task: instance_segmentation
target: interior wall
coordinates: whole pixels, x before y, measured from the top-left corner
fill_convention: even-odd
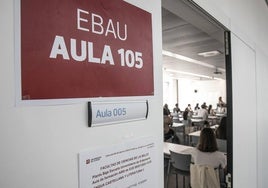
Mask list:
[[[205,101],[207,105],[212,105],[213,109],[217,108],[218,99],[221,95],[223,100],[226,102],[226,83],[223,79],[222,81],[216,80],[205,80],[201,81],[195,80],[190,80],[180,79],[179,82],[179,86],[178,90],[180,98],[180,99],[179,103],[182,108],[180,109],[184,110],[187,106],[190,103],[193,109],[197,102],[198,104],[199,102],[199,108]]]
[[[163,105],[167,103],[170,110],[174,108],[175,104],[177,101],[177,97],[175,88],[177,87],[176,84],[177,84],[175,80],[170,76],[168,75],[164,72],[163,75]]]
[[[58,188],[62,187],[67,188],[73,188],[78,187],[78,154],[81,150],[107,147],[134,139],[139,139],[143,137],[151,136],[156,138],[156,148],[157,152],[156,161],[154,161],[155,169],[163,169],[163,154],[162,139],[163,135],[162,120],[162,76],[161,54],[162,46],[161,39],[162,35],[161,22],[161,2],[152,0],[144,1],[130,0],[130,2],[146,10],[152,14],[154,67],[154,96],[144,97],[132,97],[93,99],[87,99],[90,101],[115,101],[141,99],[147,99],[149,104],[149,112],[147,120],[116,124],[92,128],[87,127],[87,102],[79,102],[74,104],[64,105],[30,106],[15,106],[14,42],[14,1],[4,0],[0,0],[0,23],[1,27],[0,34],[0,55],[1,59],[0,68],[0,125],[1,129],[0,134],[1,162],[0,160],[0,187],[7,188]],[[163,170],[159,170],[158,176],[154,177],[159,187],[163,187]]]
[[[176,79],[167,75],[164,78],[163,89],[164,101],[162,102],[167,103],[171,111],[175,107],[175,103],[177,103],[177,95],[179,96],[178,99],[179,109],[184,110],[190,103],[193,109],[197,102],[201,106],[205,101],[207,105],[212,105],[214,109],[217,107],[218,99],[221,96],[226,103],[226,80],[202,80],[180,79]]]
[[[257,98],[256,93],[256,75],[255,52],[248,46],[242,41],[234,35],[232,35],[232,70],[233,102],[233,177],[234,183],[233,187],[256,187],[257,183],[257,124],[257,120],[256,113],[257,107],[256,102]],[[250,182],[244,181],[237,181],[243,179],[250,179]]]
[[[236,82],[233,86],[233,114],[234,120],[233,124],[234,128],[233,137],[234,173],[233,175],[234,187],[243,187],[247,188],[256,187],[264,188],[268,186],[267,178],[268,174],[266,170],[268,167],[266,160],[268,154],[267,149],[267,140],[264,135],[267,133],[265,126],[268,122],[263,113],[264,107],[268,105],[267,94],[267,89],[264,83],[268,78],[267,70],[268,52],[268,39],[267,35],[268,31],[268,8],[264,0],[238,0],[234,1],[216,0],[210,0],[206,1],[198,0],[193,0],[199,5],[207,11],[219,21],[232,31],[231,45],[232,51],[232,64],[238,72],[235,74],[233,69],[233,82]],[[242,57],[248,57],[248,55],[239,49],[243,46],[239,45],[241,42],[253,50],[255,58],[246,59]],[[241,149],[238,148],[245,145],[247,148]],[[245,61],[239,61],[240,56]],[[247,114],[244,110],[250,108]],[[240,74],[240,71],[244,72],[246,74]],[[251,82],[255,79],[255,83]],[[258,114],[257,118],[255,114]]]
[[[268,79],[268,66],[267,62],[268,58],[268,55],[265,55],[263,52],[259,51],[256,54],[256,60],[258,63],[256,67],[257,77],[256,76],[257,82],[257,107],[258,105],[257,114],[257,130],[258,140],[257,138],[258,146],[258,161],[257,159],[258,167],[258,177],[259,183],[258,187],[263,188],[267,187],[268,185],[267,171],[268,167],[267,161],[268,157],[267,141],[268,125],[267,127],[268,118],[267,114],[268,98],[268,85],[266,82]]]

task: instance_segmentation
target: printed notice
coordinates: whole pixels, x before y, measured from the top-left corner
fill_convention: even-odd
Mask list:
[[[157,175],[156,171],[153,167],[155,162],[155,141],[151,138],[144,138],[144,139],[128,142],[119,145],[102,148],[95,150],[84,151],[79,153],[79,182],[80,188],[112,188],[116,187],[121,188],[132,188],[137,187],[141,188],[156,187],[156,181],[155,180]]]

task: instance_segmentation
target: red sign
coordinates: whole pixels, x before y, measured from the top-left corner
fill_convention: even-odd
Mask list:
[[[35,99],[85,98],[98,97],[137,96],[154,95],[153,74],[152,30],[151,14],[139,8],[120,0],[49,0],[45,1],[37,0],[21,0],[21,73],[22,95],[22,100]]]

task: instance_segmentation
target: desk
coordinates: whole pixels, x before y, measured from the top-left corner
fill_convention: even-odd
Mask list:
[[[193,118],[191,119],[192,123],[200,123],[204,122],[204,120],[200,118]]]
[[[170,150],[178,153],[187,154],[191,154],[191,150],[195,147],[183,145],[170,143],[168,142],[164,142],[163,151],[165,155],[169,156],[170,154]],[[221,152],[225,154],[226,156],[226,151],[224,151],[218,150]]]
[[[186,151],[190,151],[188,150],[194,148],[190,146],[181,145],[179,144],[167,143],[169,142],[164,142],[164,146],[163,150],[165,155],[170,155],[170,150],[178,153],[183,153],[187,154],[188,152]]]
[[[199,140],[200,135],[201,131],[196,131],[194,132],[193,132],[189,134],[188,133],[189,138],[189,142],[192,146],[196,146]],[[224,153],[228,152],[227,151],[227,140],[220,139],[216,139],[217,144],[218,146],[218,150]],[[220,125],[215,125],[215,129],[218,126]],[[213,125],[211,128],[214,127]]]
[[[201,133],[200,129],[199,131],[192,132],[188,134],[191,138],[191,136],[195,136],[199,137]]]
[[[188,134],[189,139],[188,142],[190,145],[195,146],[198,144],[199,138],[201,133],[200,129],[199,131],[192,132]]]
[[[220,126],[217,124],[214,125],[209,128],[216,129]]]
[[[216,113],[216,116],[221,117],[225,117],[228,116],[224,113]]]
[[[199,118],[195,118],[193,119],[194,118],[191,119],[192,125],[193,126],[196,128],[194,129],[201,130],[204,126],[205,121],[203,119]]]
[[[191,136],[195,136],[199,137],[201,133],[201,130],[193,132],[192,132],[187,135]],[[209,128],[213,129],[216,129],[220,126],[218,125],[214,125]]]
[[[208,117],[208,121],[211,122],[212,125],[216,124],[219,119],[220,121],[220,118],[218,116],[214,115],[209,115]]]
[[[185,125],[183,123],[179,123],[173,122],[172,127],[176,128],[177,127],[183,127]]]
[[[173,122],[177,122],[178,123],[182,121],[183,119],[181,114],[175,113],[171,113],[172,118]]]
[[[193,132],[192,132],[187,135],[190,137],[190,144],[192,140],[193,142],[193,137],[197,137],[198,138],[194,138],[196,142],[197,140],[198,142],[199,137],[198,139],[199,136],[200,138],[201,130]],[[213,129],[217,129],[219,125],[214,125],[209,128]]]

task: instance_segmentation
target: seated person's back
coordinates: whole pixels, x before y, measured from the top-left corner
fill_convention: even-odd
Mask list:
[[[201,109],[198,111],[198,116],[202,118],[203,121],[204,119],[204,121],[208,119],[208,112],[206,108],[204,108],[206,107],[202,105]]]
[[[199,165],[207,165],[215,167],[219,167],[220,166],[223,168],[225,168],[227,163],[225,154],[223,153],[218,151],[218,149],[216,139],[214,132],[211,128],[203,128],[200,135],[198,146],[191,151],[192,159],[193,163]]]

